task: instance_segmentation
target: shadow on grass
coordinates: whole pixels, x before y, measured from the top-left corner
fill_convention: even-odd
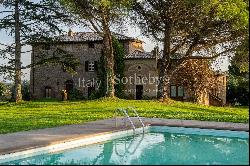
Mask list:
[[[211,109],[205,108],[203,108],[191,106],[175,106],[173,105],[172,107],[184,109],[195,111],[200,111],[198,112],[203,111],[208,112],[214,114],[222,114],[226,113],[225,114],[237,115],[240,113],[238,112],[237,112],[233,113],[235,112],[224,111],[220,111],[210,108]],[[223,107],[219,108],[222,109],[223,109]]]

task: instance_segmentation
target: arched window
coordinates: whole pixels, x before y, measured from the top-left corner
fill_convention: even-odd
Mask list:
[[[52,88],[50,87],[45,87],[45,98],[51,98],[52,96]]]

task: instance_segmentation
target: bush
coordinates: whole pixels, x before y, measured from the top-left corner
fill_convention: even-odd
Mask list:
[[[2,98],[5,88],[5,85],[2,83],[0,83],[0,98]]]
[[[11,99],[11,91],[8,85],[3,83],[0,83],[0,101],[7,101]]]
[[[30,101],[30,85],[29,81],[26,81],[26,80],[22,82],[22,96],[23,100],[28,101]]]
[[[134,99],[134,95],[131,93],[124,95],[124,99],[133,100]]]
[[[84,100],[85,98],[82,92],[79,90],[75,88],[69,92],[68,97],[69,100]]]
[[[151,97],[144,95],[142,96],[142,100],[152,100],[157,98],[155,97]]]

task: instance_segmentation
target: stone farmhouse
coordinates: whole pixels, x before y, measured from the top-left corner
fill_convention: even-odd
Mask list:
[[[99,34],[92,32],[72,32],[71,30],[66,34],[60,37],[59,42],[50,45],[42,43],[37,43],[32,45],[32,63],[35,63],[39,61],[44,53],[50,55],[58,48],[65,50],[79,59],[80,65],[77,69],[77,74],[73,75],[63,70],[62,67],[55,65],[43,65],[31,69],[30,80],[30,90],[32,99],[51,98],[62,99],[62,91],[66,90],[67,93],[75,88],[81,91],[83,96],[88,99],[92,92],[98,90],[99,86],[97,76],[97,62],[99,61],[102,54],[102,38]],[[145,52],[143,48],[143,41],[133,38],[118,34],[114,34],[118,40],[122,43],[125,50],[125,64],[124,79],[115,81],[122,81],[125,85],[124,94],[130,99],[157,98],[157,81],[159,70],[158,62],[160,58],[157,47],[151,52]],[[216,77],[220,83],[215,90],[211,93],[204,95],[204,101],[201,103],[208,105],[224,105],[226,102],[226,75],[222,74],[216,75]],[[175,83],[171,83],[170,90],[170,97],[177,100],[187,101],[192,97],[192,93],[185,89],[185,86]]]

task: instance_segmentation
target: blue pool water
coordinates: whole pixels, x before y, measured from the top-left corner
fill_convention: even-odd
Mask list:
[[[24,164],[53,165],[60,165],[65,164],[70,165],[85,164],[92,165],[99,164],[97,165],[142,164],[158,165],[161,164],[204,164],[242,164],[249,164],[249,132],[219,131],[215,130],[199,129],[155,126],[150,128],[150,132],[148,133],[134,136],[130,136],[101,143],[64,151],[52,154],[47,154],[9,162],[3,164],[11,164],[20,165]]]

